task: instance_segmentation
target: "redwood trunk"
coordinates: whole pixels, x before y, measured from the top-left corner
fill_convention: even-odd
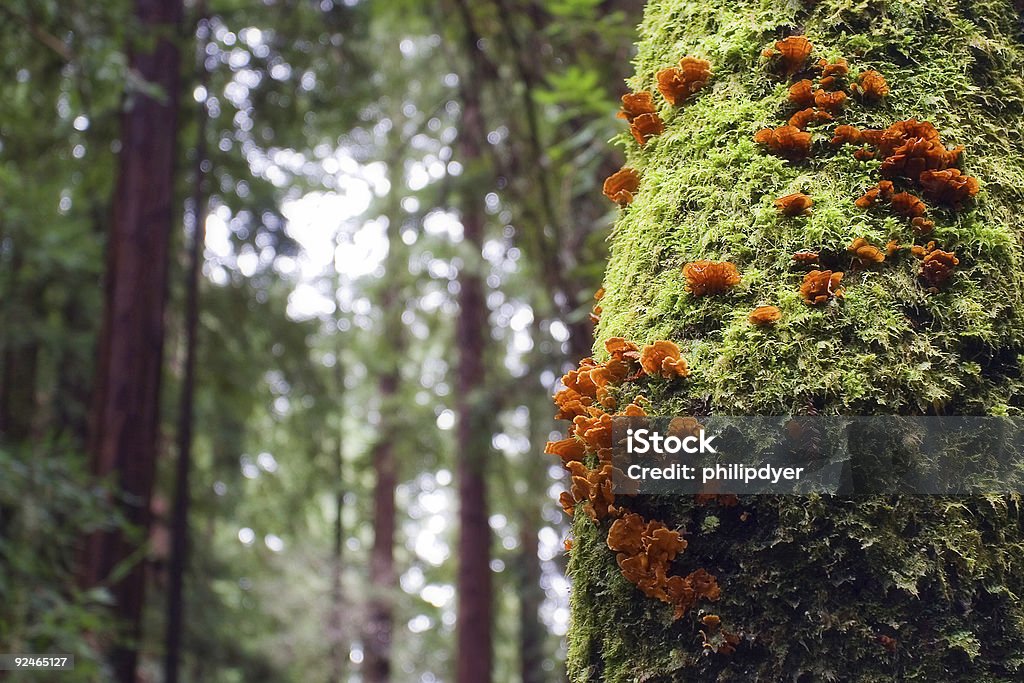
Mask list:
[[[491,535],[489,526],[486,484],[486,461],[490,449],[489,408],[480,395],[485,379],[484,355],[488,331],[483,275],[485,264],[481,255],[484,229],[484,211],[476,188],[467,187],[461,216],[465,239],[474,257],[459,272],[459,312],[456,335],[459,352],[456,383],[458,425],[456,450],[459,505],[459,525],[457,586],[459,598],[457,616],[457,683],[484,683],[491,680],[492,654],[492,583],[489,563]],[[463,89],[463,111],[459,147],[464,165],[472,169],[481,159],[485,136],[479,99],[471,86]]]
[[[370,562],[372,595],[368,610],[368,620],[365,646],[364,680],[368,683],[386,683],[391,680],[391,648],[393,625],[392,595],[395,587],[394,546],[396,519],[395,490],[397,483],[397,470],[393,432],[385,426],[372,454],[376,479],[374,490],[374,539]],[[399,377],[396,371],[383,374],[379,382],[383,425],[391,424],[389,411],[394,410],[394,399],[398,389]],[[395,303],[392,291],[385,295],[386,310],[393,310]]]
[[[199,316],[199,294],[205,242],[206,199],[205,182],[206,178],[207,148],[206,136],[208,116],[205,102],[201,102],[198,109],[192,204],[193,228],[189,254],[186,288],[185,323],[185,357],[178,416],[176,476],[172,516],[165,656],[165,683],[178,683],[184,634],[184,580],[188,563],[189,541],[190,476],[193,438],[196,353]],[[209,72],[205,67],[208,21],[204,15],[198,24],[197,68],[199,72],[199,82],[206,88],[209,83]]]
[[[156,462],[169,240],[172,225],[180,64],[180,53],[175,41],[182,14],[181,0],[136,0],[134,7],[140,41],[129,49],[131,71],[163,92],[157,97],[137,91],[129,93],[123,116],[118,178],[108,239],[105,307],[92,419],[93,472],[99,476],[112,475],[123,494],[123,511],[129,522],[146,532],[150,522],[149,505]],[[129,641],[116,646],[111,659],[117,681],[133,682],[144,590],[144,566],[136,556],[140,545],[121,532],[95,534],[89,539],[83,571],[84,584],[91,587],[111,580],[116,613],[126,624]],[[129,558],[133,565],[121,578],[114,580],[110,571]]]

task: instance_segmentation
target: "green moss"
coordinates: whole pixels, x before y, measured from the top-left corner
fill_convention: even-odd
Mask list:
[[[641,149],[625,131],[615,141],[643,174],[641,190],[615,226],[598,339],[621,335],[640,343],[665,338],[678,342],[694,373],[685,383],[652,382],[629,389],[649,397],[653,413],[672,414],[702,409],[732,414],[777,414],[816,405],[827,414],[1020,414],[1024,289],[1019,213],[1024,199],[1024,141],[1019,124],[1024,105],[1024,44],[1013,2],[792,1],[652,0],[642,26],[633,89],[653,89],[655,73],[689,53],[712,61],[713,84],[684,108],[661,107],[667,131]],[[574,581],[570,666],[571,681],[1010,681],[1024,678],[1024,538],[1017,499],[750,497],[738,509],[703,509],[680,500],[637,500],[638,510],[687,531],[691,547],[676,561],[679,574],[704,566],[719,577],[724,597],[709,608],[722,616],[723,627],[744,633],[744,643],[734,656],[702,656],[698,612],[672,622],[670,608],[645,598],[619,575],[601,529],[580,518],[570,570]],[[962,260],[953,281],[938,294],[927,293],[917,279],[919,261],[904,253],[868,269],[850,270],[845,246],[861,235],[876,243],[915,240],[905,220],[855,207],[854,200],[878,179],[877,162],[857,162],[848,147],[835,152],[828,143],[832,126],[815,127],[814,155],[804,163],[792,163],[764,153],[751,139],[758,128],[781,125],[789,115],[785,82],[766,69],[760,51],[785,34],[802,30],[816,46],[815,57],[847,56],[854,72],[870,68],[885,74],[893,93],[876,107],[852,101],[840,122],[875,128],[911,117],[933,121],[947,143],[965,145],[962,168],[984,185],[976,203],[959,212],[934,208],[935,240]],[[820,249],[844,263],[846,296],[825,306],[808,307],[797,293],[803,273],[791,267],[790,254],[804,248]],[[744,281],[727,296],[696,298],[686,293],[681,265],[700,258],[733,261]],[[786,219],[775,212],[773,199],[800,190],[815,199],[813,215]],[[747,323],[747,312],[760,303],[777,305],[785,316],[776,327],[757,328]],[[878,643],[880,635],[897,639],[895,654]]]

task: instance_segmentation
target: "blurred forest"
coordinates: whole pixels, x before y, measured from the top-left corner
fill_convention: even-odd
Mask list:
[[[540,453],[554,428],[550,395],[564,369],[590,353],[594,301],[614,206],[601,196],[600,181],[621,165],[606,143],[622,126],[614,119],[641,11],[640,0],[93,0],[3,0],[0,8],[0,263],[0,653],[73,653],[74,672],[11,674],[10,681],[439,681],[562,681],[569,590],[563,572],[566,520],[555,502],[563,470]]]

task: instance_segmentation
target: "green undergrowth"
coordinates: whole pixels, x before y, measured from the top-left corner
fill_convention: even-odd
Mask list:
[[[625,131],[613,141],[642,174],[641,188],[613,229],[596,355],[603,358],[603,339],[619,335],[639,343],[667,338],[679,344],[693,374],[683,381],[650,381],[635,389],[650,400],[650,413],[781,414],[813,407],[826,414],[1020,414],[1023,290],[1020,208],[1024,199],[1024,48],[1021,22],[1012,2],[781,2],[652,0],[647,7],[631,88],[655,90],[655,73],[689,54],[711,61],[713,82],[683,107],[671,108],[656,94],[666,130],[641,149]],[[646,598],[620,575],[604,542],[607,529],[579,516],[570,569],[574,582],[569,678],[574,681],[1024,681],[1024,539],[1016,499],[750,497],[734,508],[695,507],[687,500],[637,499],[631,507],[687,532],[690,546],[675,563],[679,574],[702,566],[718,576],[723,598],[702,608],[721,615],[723,627],[743,634],[744,642],[733,656],[702,654],[698,610],[672,622],[671,608]],[[878,129],[912,117],[933,122],[947,145],[965,145],[960,167],[983,183],[977,200],[960,211],[929,206],[937,228],[928,238],[915,238],[907,221],[881,209],[861,210],[853,202],[880,178],[877,161],[857,162],[850,146],[835,149],[828,143],[837,122]],[[785,100],[789,81],[772,73],[760,53],[777,39],[796,33],[804,34],[817,46],[813,58],[846,56],[853,74],[871,68],[885,75],[892,94],[874,106],[853,99],[836,123],[814,126],[813,154],[798,164],[768,154],[752,141],[757,129],[782,125],[795,109]],[[929,293],[917,277],[921,262],[906,251],[868,268],[853,265],[845,247],[860,236],[881,247],[892,239],[955,251],[961,262],[953,278],[939,293]],[[803,303],[798,290],[805,270],[792,267],[790,255],[801,249],[821,250],[827,265],[844,272],[845,297],[814,308]],[[742,283],[727,295],[697,298],[686,292],[681,266],[696,259],[729,260],[741,270]],[[811,216],[779,216],[773,200],[800,190],[815,200]],[[778,305],[784,318],[774,327],[756,328],[746,320],[752,307]]]

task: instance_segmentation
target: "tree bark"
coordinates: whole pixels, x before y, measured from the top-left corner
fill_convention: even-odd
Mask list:
[[[382,415],[382,429],[372,454],[375,475],[373,517],[374,538],[370,561],[371,598],[368,607],[368,620],[364,648],[363,676],[366,683],[386,683],[391,680],[391,650],[393,626],[393,598],[396,582],[394,562],[394,544],[396,524],[395,489],[397,485],[397,469],[394,434],[389,427],[393,423],[389,412],[395,409],[395,399],[399,384],[399,374],[397,369],[383,373],[378,383]],[[384,298],[385,310],[391,312],[397,304],[392,290]]]
[[[690,365],[690,377],[672,381],[649,378],[622,387],[648,396],[647,414],[776,415],[802,412],[809,403],[824,415],[981,415],[1019,412],[1024,300],[1020,207],[1024,144],[1017,130],[1024,103],[1024,43],[1014,2],[956,3],[712,0],[652,0],[647,7],[631,89],[652,91],[666,130],[641,147],[625,131],[617,140],[627,151],[627,165],[643,172],[635,201],[623,210],[613,234],[598,341],[621,335],[642,345],[661,338],[677,342]],[[1006,681],[1024,676],[1024,551],[1019,498],[1011,497],[890,496],[746,496],[735,507],[695,502],[692,497],[618,498],[615,502],[685,533],[689,545],[670,566],[673,576],[703,568],[716,576],[722,595],[674,620],[671,607],[645,596],[623,576],[606,541],[610,521],[576,513],[570,570],[573,586],[568,672],[573,683],[655,681]],[[884,206],[864,211],[854,201],[881,177],[878,161],[855,161],[852,147],[829,144],[838,124],[877,129],[912,117],[933,122],[947,147],[966,146],[957,167],[981,180],[983,192],[959,209],[928,201],[935,232],[922,238]],[[812,65],[841,56],[850,60],[849,84],[869,68],[888,78],[891,93],[876,104],[852,95],[836,120],[808,128],[814,137],[808,159],[788,162],[753,142],[759,129],[784,125],[795,110],[786,93],[795,80],[821,78]],[[921,262],[902,250],[870,268],[855,268],[846,247],[858,237],[924,246],[932,239],[961,259],[951,280],[934,292],[921,282]],[[803,249],[818,251],[844,273],[845,298],[808,306],[798,291],[805,271],[792,268],[790,254]],[[657,92],[655,74],[688,54],[711,61],[712,80],[681,107],[670,107]],[[698,259],[733,262],[744,279],[727,294],[698,297],[689,292],[679,266]],[[792,33],[806,35],[815,48],[804,69],[789,79],[761,52]],[[741,636],[734,652],[701,646],[707,613],[719,616],[722,630]],[[811,216],[785,217],[774,210],[773,199],[800,190],[815,200]],[[783,317],[775,327],[756,327],[746,320],[752,307],[778,305]],[[916,192],[913,180],[897,178],[898,188]]]
[[[348,657],[347,643],[344,634],[343,614],[345,606],[343,584],[345,529],[345,511],[346,477],[344,426],[345,368],[342,357],[343,350],[339,342],[336,352],[334,375],[336,391],[337,412],[336,447],[335,451],[336,477],[334,534],[331,573],[331,605],[328,622],[331,651],[331,675],[329,680],[333,683],[343,683],[346,673]],[[340,286],[340,276],[334,280],[336,291]],[[336,330],[335,334],[340,335],[342,331]]]
[[[524,503],[520,516],[518,585],[519,605],[519,661],[522,683],[543,683],[548,680],[544,667],[545,651],[545,641],[549,633],[540,618],[540,609],[544,599],[544,593],[540,584],[542,572],[538,552],[538,534],[541,524],[539,501],[528,498]],[[546,476],[531,478],[531,491],[543,490]],[[545,433],[538,441],[530,441],[538,446],[547,438]],[[537,414],[531,410],[531,423]],[[533,468],[546,475],[544,468]]]
[[[189,552],[190,477],[192,458],[197,340],[200,304],[199,298],[205,243],[207,152],[207,134],[208,112],[205,101],[198,104],[197,139],[193,172],[192,213],[193,223],[187,270],[185,313],[185,355],[178,416],[176,475],[171,522],[171,544],[168,574],[167,614],[164,675],[164,683],[178,683],[183,646],[185,609],[184,584]],[[200,17],[196,29],[198,82],[206,89],[209,84],[209,72],[205,64],[209,26],[205,11],[205,2],[200,2]]]
[[[456,469],[459,504],[459,524],[457,584],[458,598],[457,616],[456,683],[486,683],[492,679],[492,580],[490,566],[491,531],[489,525],[486,478],[487,460],[490,454],[491,418],[482,392],[485,384],[485,355],[488,332],[483,270],[487,267],[482,255],[485,224],[485,212],[480,190],[466,181],[460,207],[463,236],[472,256],[459,272],[459,310],[456,326],[456,341],[459,350],[455,385],[457,422],[456,437]],[[487,142],[478,90],[479,77],[469,78],[470,85],[461,87],[462,113],[457,149],[462,163],[471,173],[481,162]],[[466,57],[473,65],[477,44],[466,4],[460,2],[467,32]]]
[[[129,48],[129,63],[134,74],[160,89],[160,95],[130,92],[123,116],[118,178],[107,245],[107,269],[104,316],[92,417],[93,472],[99,476],[113,475],[123,497],[123,511],[128,521],[146,534],[149,524],[149,505],[156,462],[169,243],[173,217],[178,101],[180,86],[180,54],[176,41],[182,16],[181,0],[135,0],[134,9],[140,40]],[[144,564],[136,557],[140,546],[122,532],[97,533],[88,540],[83,571],[84,585],[95,586],[111,580],[117,615],[126,623],[128,640],[115,648],[111,658],[117,681],[133,682],[144,592]],[[113,569],[127,560],[134,564],[120,579],[110,577]]]

